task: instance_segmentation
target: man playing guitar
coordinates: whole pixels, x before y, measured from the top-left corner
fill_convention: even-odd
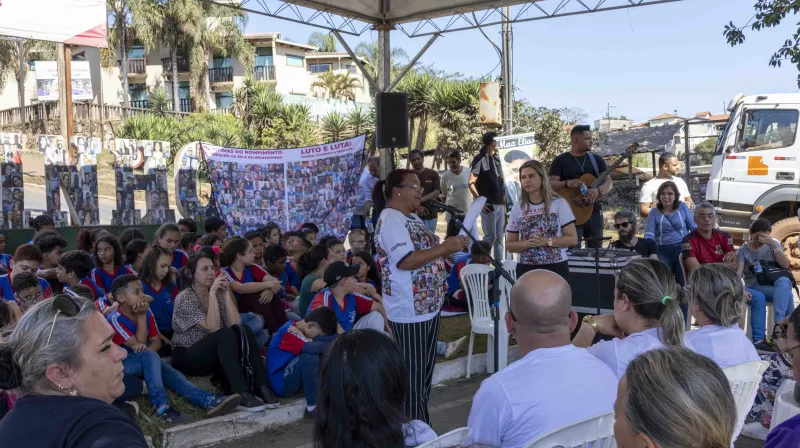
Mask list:
[[[592,174],[597,177],[607,170],[607,166],[603,158],[591,154],[592,142],[592,135],[589,125],[576,125],[571,132],[571,150],[556,157],[552,162],[549,173],[549,179],[553,190],[557,192],[565,187],[572,188],[581,187],[579,178],[585,174]],[[612,187],[611,177],[609,175],[598,188],[590,188],[584,195],[585,199],[594,205],[591,217],[588,221],[581,225],[576,226],[579,246],[582,238],[598,238],[603,236],[604,222],[601,205],[598,199],[603,195],[608,194]],[[588,242],[588,247],[600,247],[601,241]]]

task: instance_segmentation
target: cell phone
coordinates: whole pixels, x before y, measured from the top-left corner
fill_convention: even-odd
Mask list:
[[[223,269],[221,272],[228,281],[229,283],[233,283],[234,281],[232,277],[227,271]]]

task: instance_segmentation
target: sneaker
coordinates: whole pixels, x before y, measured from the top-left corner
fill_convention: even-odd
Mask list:
[[[758,354],[763,355],[767,355],[778,351],[773,345],[766,340],[760,340],[753,343],[756,349]]]
[[[312,421],[316,419],[316,409],[310,411],[307,409],[305,409],[304,414],[304,419],[311,420],[313,420]]]
[[[280,402],[278,398],[274,394],[268,386],[262,386],[260,389],[260,396],[263,401],[266,405],[267,408],[272,409],[278,408],[280,406]]]
[[[262,411],[266,409],[267,405],[250,393],[241,393],[241,400],[236,409],[241,411],[252,412],[257,412]]]
[[[467,340],[467,336],[462,336],[462,337],[453,342],[447,343],[447,347],[444,355],[445,359],[449,359],[454,356],[456,352],[460,349]]]
[[[243,398],[238,394],[233,394],[229,396],[217,395],[212,398],[206,407],[207,411],[207,417],[215,417],[227,414],[235,410]]]
[[[135,421],[138,415],[139,411],[139,407],[137,403],[133,401],[127,401],[120,403],[113,405],[124,413],[133,420]]]
[[[765,441],[768,433],[769,433],[769,429],[764,427],[760,422],[752,422],[744,425],[740,434],[749,438],[754,439]]]
[[[166,406],[157,412],[158,416],[167,424],[181,424],[190,422],[192,420],[190,417],[182,415],[180,412],[169,406]]]

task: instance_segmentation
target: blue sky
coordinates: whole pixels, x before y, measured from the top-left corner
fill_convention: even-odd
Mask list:
[[[682,2],[517,24],[514,29],[514,77],[518,97],[524,97],[536,106],[561,107],[580,107],[588,113],[592,121],[605,115],[607,102],[613,104],[612,115],[625,115],[631,119],[642,121],[665,112],[691,116],[700,111],[722,112],[723,107],[735,94],[797,92],[797,69],[790,64],[778,69],[768,66],[769,57],[796,30],[797,17],[790,17],[778,28],[748,33],[745,44],[731,48],[722,36],[723,26],[731,20],[740,25],[752,17],[755,0],[686,0]],[[498,65],[497,53],[476,29],[448,34],[436,41],[420,61],[448,71],[476,77],[484,75]],[[284,37],[305,43],[315,28],[251,14],[246,32],[281,32]],[[398,31],[392,33],[392,45],[404,48],[411,57],[426,43],[426,38],[409,39]],[[376,33],[368,32],[357,38],[346,38],[350,44],[376,39]],[[500,28],[486,28],[486,33],[500,45]]]

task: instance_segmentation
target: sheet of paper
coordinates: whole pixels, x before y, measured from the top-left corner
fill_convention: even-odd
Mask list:
[[[480,197],[474,200],[466,212],[463,223],[464,229],[469,230],[472,235],[477,239],[481,238],[476,228],[477,220],[486,203],[487,198],[483,197]],[[458,235],[464,236],[467,235],[463,229]]]

